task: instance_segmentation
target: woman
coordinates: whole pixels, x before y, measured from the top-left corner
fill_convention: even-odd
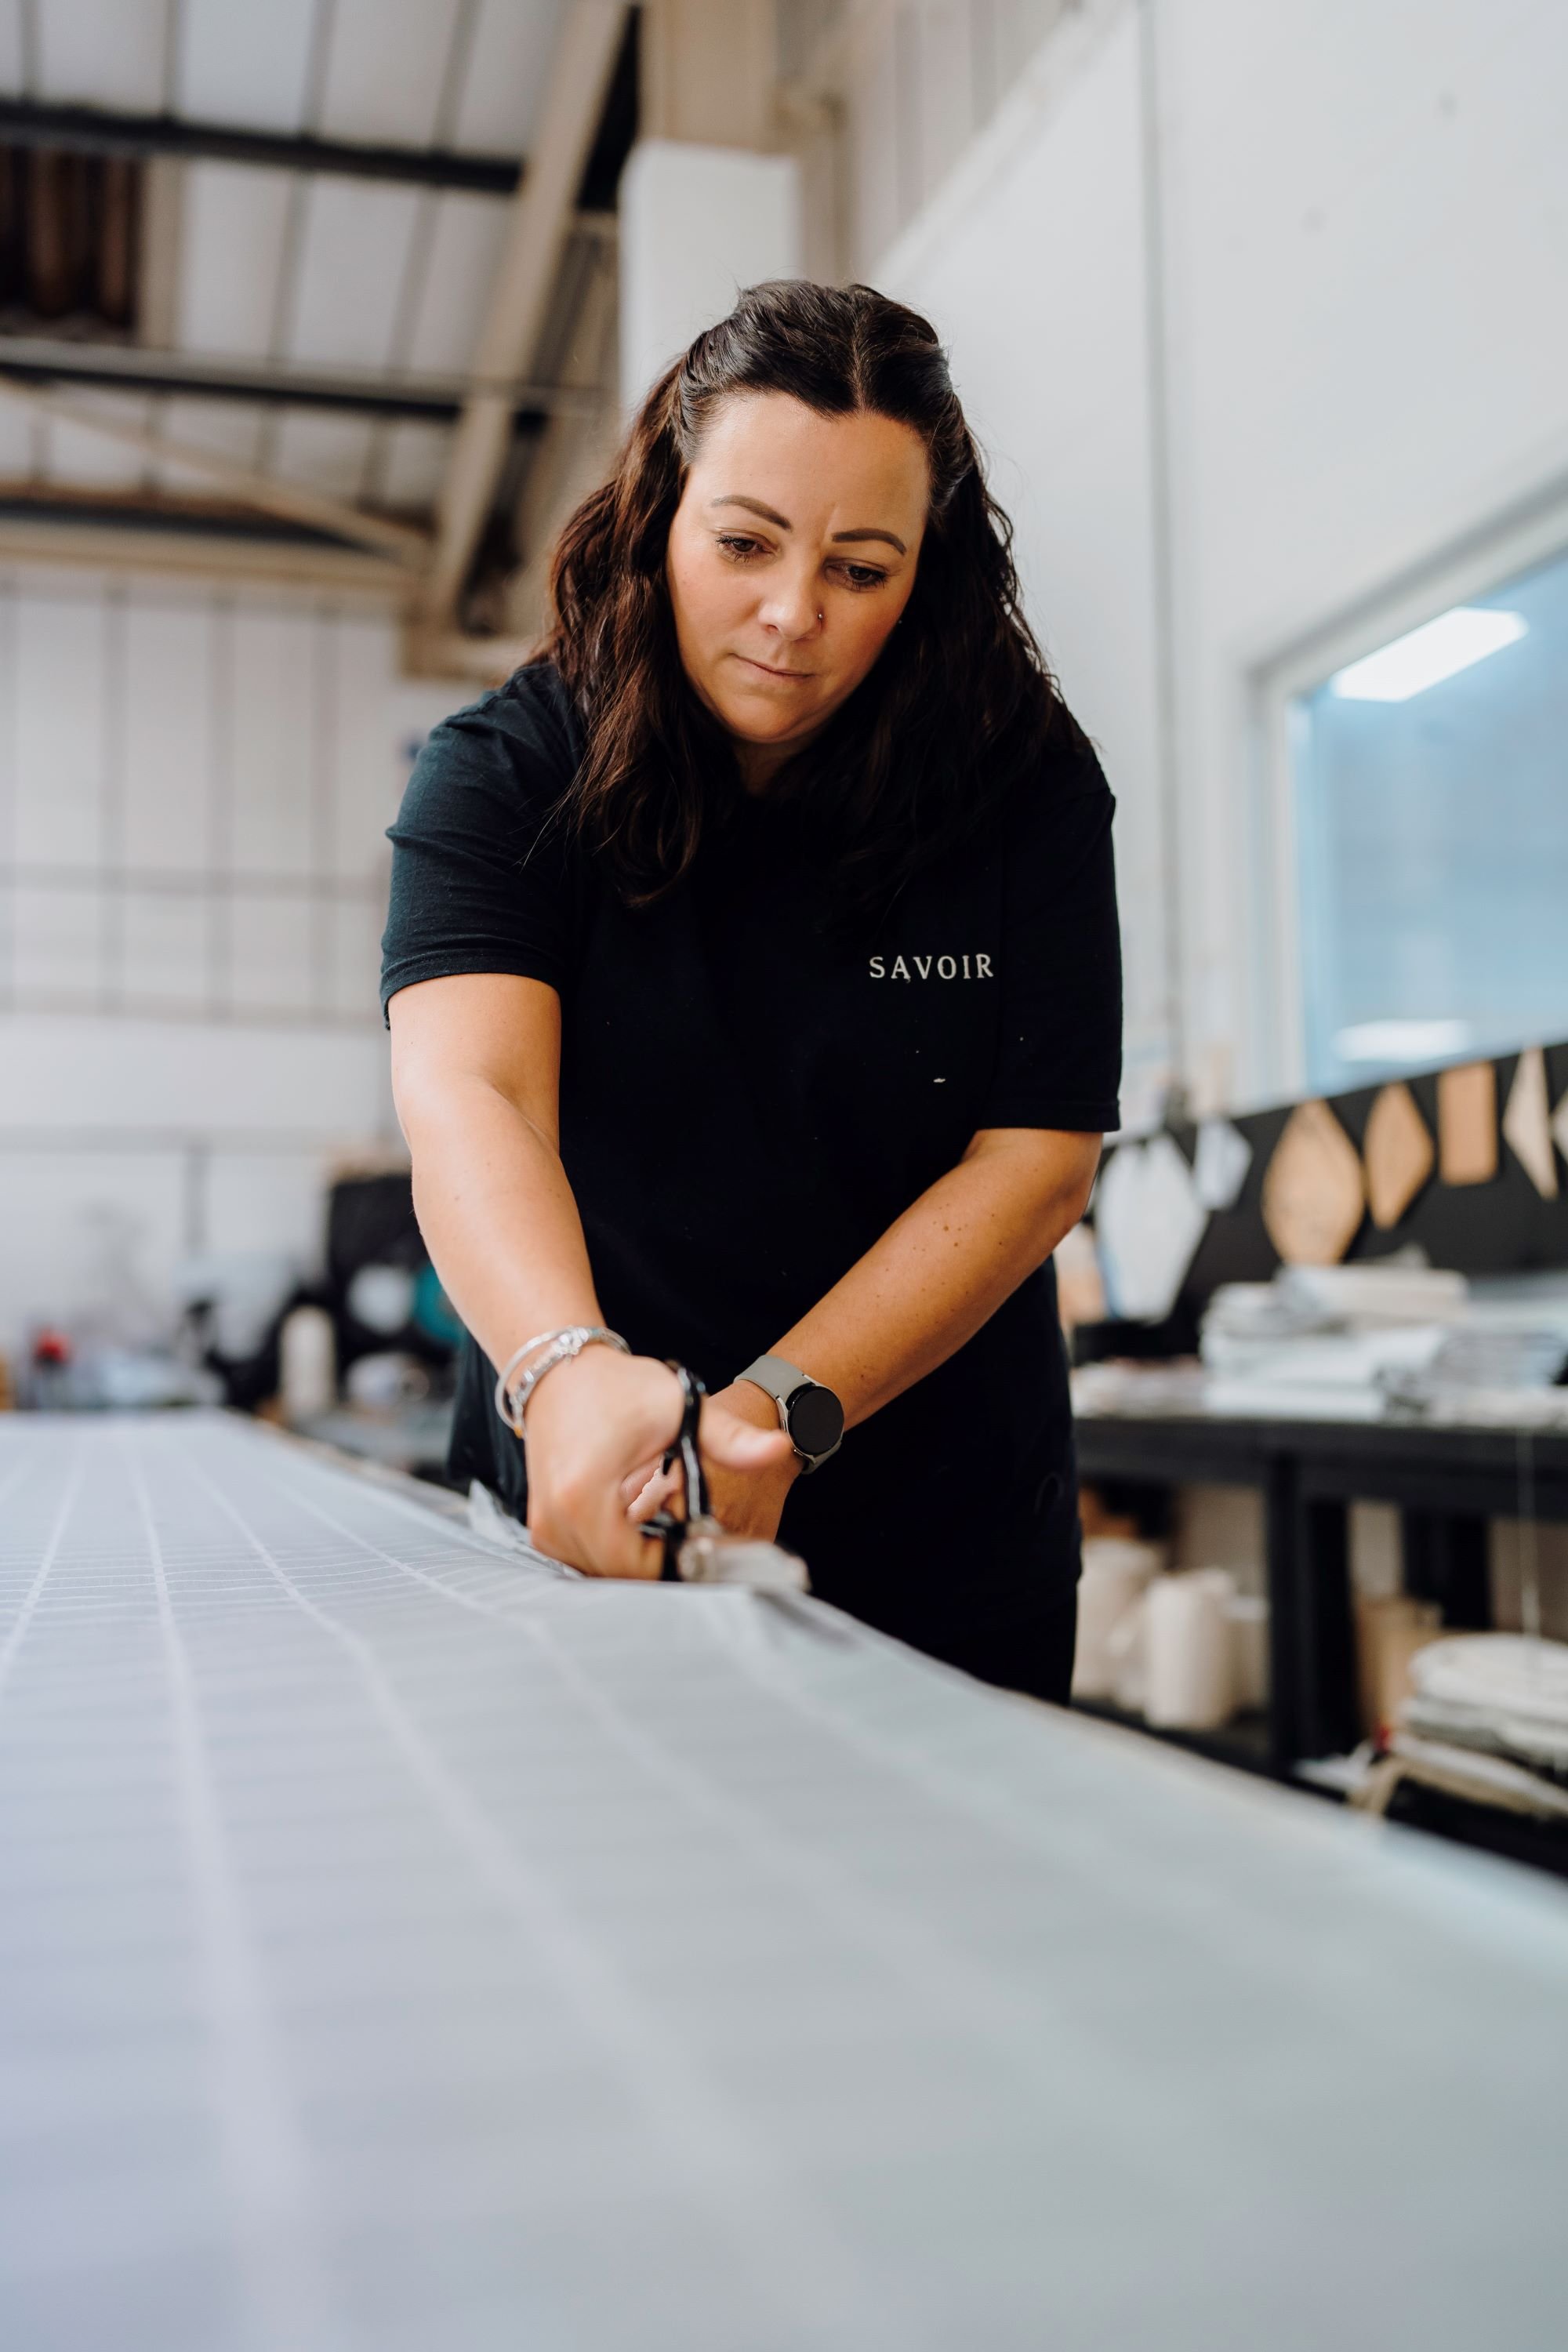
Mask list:
[[[1084,1208],[1120,1078],[1120,979],[1108,788],[1020,616],[1006,522],[991,500],[939,345],[923,319],[864,288],[755,287],[648,394],[611,478],[566,524],[553,566],[554,625],[546,654],[431,736],[398,821],[384,985],[421,1230],[471,1339],[460,1373],[452,1471],[491,1489],[547,1551],[594,1574],[652,1574],[659,1554],[637,1528],[667,1496],[658,1460],[680,1417],[673,1358],[708,1383],[700,1435],[717,1515],[734,1531],[778,1538],[805,1558],[818,1594],[988,1679],[1065,1701],[1070,1674],[1079,1544],[1070,1421],[1049,1254]],[[497,1370],[526,1436],[526,1452],[490,1402]]]

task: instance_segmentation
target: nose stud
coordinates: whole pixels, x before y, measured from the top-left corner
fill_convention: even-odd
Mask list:
[[[824,623],[825,615],[823,610],[819,609],[816,617],[819,624]]]

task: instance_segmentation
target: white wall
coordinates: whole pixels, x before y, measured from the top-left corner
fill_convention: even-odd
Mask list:
[[[1045,36],[1079,0],[891,0],[851,13],[839,0],[779,0],[785,68],[811,82],[825,43],[829,58],[826,90],[842,108],[845,134],[840,201],[851,272],[861,278],[934,194],[1017,83]]]
[[[1117,845],[1126,919],[1128,1106],[1131,1116],[1163,1085],[1168,1059],[1155,705],[1154,606],[1150,530],[1148,386],[1135,20],[1120,9],[1047,43],[1026,83],[963,163],[944,194],[877,269],[876,282],[928,312],[951,349],[957,388],[991,464],[992,487],[1014,520],[1028,610],[1070,701],[1096,741],[1120,802]]]
[[[121,1276],[160,1310],[176,1262],[191,1251],[286,1250],[307,1265],[318,1253],[324,1179],[335,1161],[384,1149],[392,1135],[375,980],[390,850],[382,836],[398,802],[414,746],[463,690],[401,682],[390,616],[258,593],[220,597],[141,582],[25,571],[0,580],[0,1349],[14,1350],[30,1322],[94,1314]]]
[[[1563,301],[1568,163],[1560,102],[1568,80],[1568,10],[1543,0],[1088,0],[1047,35],[1014,92],[911,226],[874,264],[877,282],[933,313],[1020,527],[1020,556],[1032,606],[1074,707],[1100,744],[1123,807],[1118,831],[1130,954],[1130,1109],[1142,1112],[1170,1034],[1161,980],[1167,845],[1162,837],[1152,448],[1163,422],[1169,453],[1175,800],[1170,826],[1179,873],[1181,1003],[1188,1076],[1203,1093],[1260,1100],[1294,1084],[1276,1024],[1262,1014],[1272,919],[1257,886],[1265,784],[1253,732],[1257,678],[1295,646],[1414,571],[1440,565],[1457,543],[1568,470],[1568,302]],[[1163,301],[1166,396],[1150,372],[1150,293]],[[1153,140],[1141,119],[1141,41],[1153,37]]]

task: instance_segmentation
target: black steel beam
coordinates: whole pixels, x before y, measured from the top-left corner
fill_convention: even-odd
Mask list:
[[[172,116],[120,113],[91,107],[47,105],[0,98],[0,143],[140,158],[166,157],[185,161],[219,160],[290,172],[321,173],[503,196],[515,192],[523,168],[518,158],[271,133],[240,127],[193,121]]]
[[[360,415],[374,420],[451,424],[460,413],[465,388],[459,380],[377,382],[248,362],[224,363],[115,346],[36,349],[0,335],[0,375],[42,389],[89,387],[96,391],[202,398],[273,407],[299,407]],[[514,413],[519,425],[531,425],[554,407],[587,407],[593,395],[528,385],[520,387]]]
[[[109,526],[118,530],[235,541],[275,543],[338,551],[347,547],[374,558],[374,552],[323,528],[240,508],[217,513],[194,506],[158,503],[89,493],[68,499],[51,494],[53,486],[44,486],[37,495],[21,495],[15,485],[5,485],[0,495],[0,521],[45,522],[68,526]]]
[[[278,373],[248,373],[243,368],[185,370],[176,361],[165,365],[153,353],[138,366],[96,367],[86,354],[79,360],[16,360],[0,337],[0,374],[39,388],[91,386],[94,390],[197,397],[270,406],[293,406],[349,412],[388,420],[418,420],[439,424],[454,422],[462,404],[453,395],[335,383],[329,378],[301,375],[297,382],[281,382]]]

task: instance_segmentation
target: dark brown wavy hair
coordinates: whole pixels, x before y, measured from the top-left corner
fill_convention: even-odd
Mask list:
[[[769,798],[802,808],[828,855],[843,908],[869,915],[888,907],[911,875],[974,836],[1038,763],[1043,739],[1066,718],[1040,649],[1022,614],[1008,520],[991,496],[935,331],[921,315],[868,288],[784,281],[747,289],[730,315],[698,337],[644,399],[609,479],[577,509],[561,533],[552,569],[552,627],[539,657],[556,664],[584,723],[585,747],[568,812],[632,904],[652,903],[687,874],[703,835],[741,791],[729,740],[688,685],[678,651],[666,577],[667,539],[700,436],[721,403],[733,394],[786,393],[825,416],[872,412],[912,428],[928,452],[931,502],[911,598],[872,671],[811,745],[770,782]]]

